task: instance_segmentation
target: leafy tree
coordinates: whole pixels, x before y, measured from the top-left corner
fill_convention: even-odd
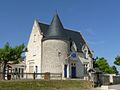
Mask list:
[[[119,74],[118,73],[116,66],[112,66],[112,70],[113,69],[115,74]]]
[[[93,68],[98,67],[99,67],[96,62],[98,59],[98,57],[94,58],[93,59]]]
[[[99,66],[99,69],[105,73],[106,73],[110,70],[108,70],[109,68],[109,64],[108,66],[107,60],[106,60],[103,58],[98,58],[95,63],[98,68]]]
[[[117,56],[115,59],[114,64],[115,64],[119,66],[120,66],[120,56]]]
[[[98,67],[101,71],[107,74],[113,74],[118,72],[115,66],[111,67],[108,63],[106,59],[102,57],[103,58],[97,58],[94,62],[94,67]]]
[[[0,61],[2,65],[3,69],[3,79],[5,79],[5,74],[6,66],[9,61],[14,62],[15,62],[21,59],[22,55],[21,57],[22,53],[26,52],[27,49],[25,48],[24,44],[19,45],[15,47],[14,48],[9,45],[9,43],[6,43],[3,48],[0,48]]]

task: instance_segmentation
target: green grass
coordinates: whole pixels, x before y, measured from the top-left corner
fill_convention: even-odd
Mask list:
[[[10,81],[0,81],[0,90],[91,90],[91,83],[89,81],[75,80],[14,80],[16,81],[12,80]]]

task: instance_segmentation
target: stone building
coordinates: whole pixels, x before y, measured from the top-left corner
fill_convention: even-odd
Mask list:
[[[56,14],[53,18],[51,23],[50,25],[43,23],[38,22],[40,21],[35,20],[33,25],[32,32],[31,32],[27,47],[28,48],[28,52],[26,52],[26,72],[29,73],[34,73],[32,72],[39,73],[47,73],[45,72],[54,73],[60,73],[62,74],[62,78],[82,78],[87,75],[88,75],[87,71],[91,68],[93,67],[92,58],[92,53],[85,41],[83,37],[80,32],[72,30],[66,29],[63,26],[60,20],[58,15]]]

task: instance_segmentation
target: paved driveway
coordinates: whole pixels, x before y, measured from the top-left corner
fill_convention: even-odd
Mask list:
[[[112,85],[107,88],[110,89],[113,90],[111,89],[116,90],[120,90],[120,84],[116,85]]]
[[[92,89],[95,90],[120,90],[120,84],[116,85],[104,86]]]

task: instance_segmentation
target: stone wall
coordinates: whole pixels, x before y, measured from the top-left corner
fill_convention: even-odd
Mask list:
[[[104,75],[104,74],[100,76],[100,78],[102,85],[109,85],[110,83],[110,77],[108,75]]]
[[[37,68],[37,73],[41,73],[41,45],[42,35],[39,27],[37,21],[35,21],[33,25],[32,31],[30,35],[29,41],[27,46],[28,52],[26,52],[26,64],[27,68],[26,66],[26,72],[27,72],[31,71],[29,69],[29,67],[33,67],[33,71],[30,73],[36,72],[36,66]]]
[[[102,74],[101,76],[100,74],[100,79],[102,84],[104,85],[115,84],[119,84],[120,82],[120,76],[119,75],[111,74]]]
[[[64,68],[64,64],[68,64],[68,62],[66,60],[67,56],[69,53],[69,41],[57,40],[53,39],[55,40],[47,40],[43,41],[43,46],[42,44],[43,51],[42,49],[43,54],[42,61],[42,73],[48,72],[53,73],[63,73]]]
[[[113,76],[113,84],[120,84],[120,76]]]

